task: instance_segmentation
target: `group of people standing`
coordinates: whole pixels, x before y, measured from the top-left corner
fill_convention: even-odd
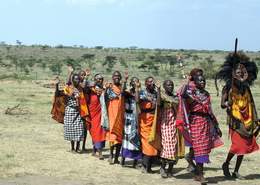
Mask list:
[[[189,165],[189,170],[194,173],[194,179],[204,184],[206,183],[203,170],[203,165],[210,162],[209,157],[211,150],[223,144],[221,139],[222,134],[217,120],[212,110],[210,93],[205,89],[206,81],[201,69],[194,68],[190,73],[188,82],[180,87],[178,91],[174,94],[174,83],[171,79],[163,81],[162,90],[160,83],[150,76],[145,79],[145,87],[141,90],[141,83],[137,77],[131,77],[129,84],[127,72],[123,78],[119,71],[115,71],[112,76],[112,83],[105,83],[102,74],[95,74],[92,81],[88,79],[90,75],[89,70],[76,73],[71,71],[64,90],[59,90],[57,81],[56,97],[61,96],[65,97],[64,128],[64,138],[71,142],[71,152],[80,152],[80,142],[84,142],[81,150],[85,150],[86,135],[88,130],[91,136],[93,144],[93,155],[104,160],[102,153],[106,140],[109,144],[110,152],[109,163],[125,165],[125,158],[133,159],[134,168],[141,160],[143,173],[152,173],[152,165],[156,159],[160,158],[161,164],[160,173],[163,178],[171,177],[173,173],[173,167],[178,160],[185,157]],[[222,165],[223,172],[226,177],[242,178],[238,171],[245,154],[252,153],[260,148],[256,142],[256,137],[259,131],[259,122],[250,88],[253,82],[257,77],[257,67],[244,53],[231,53],[226,59],[216,76],[216,80],[224,80],[226,84],[222,90],[221,107],[227,109],[229,132],[232,144],[226,160]],[[238,156],[234,173],[230,174],[229,169],[229,164],[234,154]],[[189,146],[189,152],[185,156],[185,146]],[[61,108],[54,104],[53,109]]]

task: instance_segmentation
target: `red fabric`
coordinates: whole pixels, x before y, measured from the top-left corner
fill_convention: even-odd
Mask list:
[[[195,85],[193,81],[190,81],[186,84],[182,85],[180,89],[177,92],[177,94],[179,98],[179,104],[176,119],[176,125],[177,127],[183,135],[185,139],[186,142],[191,144],[190,131],[190,125],[188,115],[190,110],[188,105],[186,101],[183,97],[183,96],[186,92],[188,89],[192,91],[195,89]]]
[[[174,108],[163,108],[161,111],[161,121],[160,119],[161,128],[162,146],[161,157],[167,159],[171,159],[175,158],[176,154],[176,152],[177,146],[176,148],[177,140],[177,132],[175,122],[175,113],[173,109]]]
[[[210,153],[212,144],[210,137],[210,124],[209,126],[208,121],[205,117],[197,116],[193,115],[195,116],[190,116],[190,120],[191,124],[190,123],[190,128],[191,134],[190,132],[192,142],[193,150],[194,148],[194,153],[195,157],[200,156],[208,155]]]
[[[212,130],[217,121],[211,109],[211,103],[210,96],[206,96],[200,97],[195,94],[191,94],[193,98],[193,101],[189,104],[189,108],[191,112],[195,113],[196,114],[191,114],[189,118],[190,124],[190,134],[195,157],[198,156],[208,155],[211,151],[212,148],[220,146],[223,144],[219,137],[215,135],[214,131]],[[207,115],[207,114],[211,116],[210,120],[209,116],[197,115],[196,112],[201,113]],[[200,99],[201,97],[203,100],[202,102]]]
[[[52,118],[58,122],[58,123],[62,123],[62,124],[64,123],[64,119],[66,103],[66,97],[65,95],[60,93],[60,95],[56,95],[56,93],[54,97],[53,106],[51,112]]]
[[[230,149],[230,153],[236,154],[238,155],[242,155],[251,153],[256,151],[259,150],[259,146],[256,142],[256,138],[254,137],[251,138],[241,137],[241,135],[235,131],[231,129],[230,130],[231,141],[232,143]]]
[[[89,130],[92,138],[93,143],[105,141],[105,131],[102,129],[101,124],[101,105],[99,100],[99,96],[98,96],[93,92],[92,91],[89,97],[89,105],[88,103],[89,109],[90,122],[90,126]]]

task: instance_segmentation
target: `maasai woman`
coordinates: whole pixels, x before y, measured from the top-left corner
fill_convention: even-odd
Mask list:
[[[218,123],[212,111],[211,106],[210,95],[205,89],[206,82],[204,76],[195,76],[194,80],[195,84],[195,90],[187,90],[184,98],[186,98],[186,102],[190,110],[189,115],[189,121],[190,141],[192,145],[194,153],[194,156],[196,164],[196,174],[194,179],[201,182],[203,184],[207,184],[203,174],[203,164],[209,162],[209,155],[212,148],[222,145],[223,143],[219,141],[218,136],[221,136],[222,134],[218,126]],[[183,132],[183,128],[177,127],[180,128]]]
[[[71,78],[72,85],[67,85],[64,90],[64,94],[67,95],[67,101],[65,110],[64,123],[64,136],[65,140],[71,141],[71,151],[74,151],[79,152],[80,142],[84,140],[84,124],[83,120],[86,115],[86,103],[85,101],[81,101],[80,96],[80,90],[79,92],[80,86],[80,78],[78,74],[73,74]],[[76,141],[76,150],[74,145],[75,144]]]
[[[127,74],[126,79],[124,85],[125,111],[124,133],[122,148],[122,158],[121,163],[123,167],[126,158],[134,159],[133,167],[136,167],[137,163],[138,160],[142,158],[142,154],[140,150],[141,149],[139,132],[138,129],[139,129],[138,122],[138,113],[136,105],[136,100],[138,99],[140,84],[139,79],[135,77],[132,78],[130,84],[130,92],[126,91],[126,84],[128,76]]]
[[[151,167],[155,156],[157,156],[158,152],[156,148],[149,143],[149,138],[152,131],[152,128],[154,121],[158,121],[155,115],[157,106],[160,98],[160,87],[158,84],[157,90],[154,82],[154,78],[152,77],[147,77],[145,81],[145,86],[146,86],[145,90],[141,90],[140,93],[140,106],[141,112],[139,118],[141,142],[141,147],[143,155],[142,164],[144,174],[145,173],[150,173],[152,172]]]
[[[186,101],[183,97],[187,90],[192,91],[195,89],[194,79],[196,75],[197,76],[203,75],[203,70],[198,68],[195,68],[191,70],[189,75],[188,78],[188,82],[181,87],[178,91],[179,101],[179,109],[182,111],[178,111],[178,114],[176,122],[177,122],[177,126],[179,121],[182,122],[184,118],[186,120],[187,120],[185,125],[186,129],[186,131],[184,134],[186,139],[185,140],[185,145],[189,147],[189,154],[188,152],[185,156],[186,161],[187,159],[188,165],[187,170],[190,172],[194,172],[196,168],[194,167],[196,166],[194,162],[193,163],[194,156],[194,152],[192,146],[190,141],[189,143],[190,138],[189,133],[189,127],[188,118],[189,110],[187,106]]]
[[[89,131],[92,138],[93,146],[93,156],[96,156],[96,152],[98,152],[98,153],[97,157],[101,160],[105,159],[104,158],[102,154],[102,150],[105,146],[105,135],[106,133],[104,129],[102,128],[101,123],[102,113],[102,109],[100,99],[100,97],[103,91],[103,78],[100,74],[96,74],[94,77],[94,81],[95,81],[93,85],[89,84],[88,103],[90,118],[89,123]]]
[[[162,146],[162,150],[160,155],[161,157],[161,167],[160,172],[162,177],[165,178],[171,176],[172,176],[173,165],[176,164],[178,159],[184,157],[184,139],[182,135],[178,130],[176,127],[175,121],[178,108],[178,96],[174,95],[173,93],[174,85],[173,81],[169,80],[165,80],[163,84],[164,92],[161,93],[160,119],[161,130]],[[165,168],[166,168],[167,162],[169,166],[167,172]]]
[[[83,71],[85,70],[80,70],[78,73],[80,81],[78,89],[79,91],[80,110],[80,113],[83,119],[84,125],[83,123],[84,131],[84,137],[83,141],[82,150],[81,152],[85,152],[86,150],[85,146],[87,134],[87,126],[88,114],[89,114],[87,105],[86,104],[87,99],[87,95],[84,89],[84,86],[85,88],[87,78],[85,77],[88,77],[90,73],[89,74],[89,70]],[[68,67],[68,76],[67,85],[72,85],[72,77],[74,69],[73,68],[70,64]]]
[[[90,71],[89,70],[83,71],[85,70],[80,70],[78,74],[79,74],[80,79],[80,83],[81,89],[84,91],[80,91],[80,101],[87,101],[88,97],[88,95],[86,91],[84,90],[86,85],[87,78],[85,77],[88,77],[90,75]],[[83,118],[84,124],[84,138],[82,147],[82,151],[85,152],[86,152],[86,147],[85,149],[87,134],[87,125],[89,117],[86,116],[84,120]],[[86,113],[88,116],[89,112],[88,114],[88,109],[85,110],[87,111]]]
[[[244,179],[238,172],[242,162],[244,155],[259,150],[259,146],[256,142],[256,136],[258,133],[254,131],[259,130],[259,122],[253,97],[250,90],[250,85],[252,85],[254,81],[257,77],[258,70],[256,64],[252,61],[243,53],[236,53],[236,52],[228,55],[225,62],[221,67],[220,71],[216,74],[216,79],[224,80],[226,84],[225,85],[222,90],[221,107],[227,109],[228,123],[229,127],[229,131],[232,143],[228,154],[226,160],[222,166],[223,172],[226,177],[231,177],[229,170],[229,165],[232,158],[237,154],[237,159],[234,171],[231,176],[234,178]]]
[[[113,84],[109,84],[111,85],[106,89],[106,94],[105,94],[107,102],[107,107],[109,123],[109,132],[107,132],[106,136],[106,140],[109,141],[110,147],[110,154],[109,163],[112,164],[118,164],[120,163],[118,159],[120,153],[123,136],[124,111],[124,99],[122,95],[122,89],[120,81],[121,81],[121,74],[119,71],[115,71],[112,76]],[[116,152],[114,157],[114,148],[116,148]]]

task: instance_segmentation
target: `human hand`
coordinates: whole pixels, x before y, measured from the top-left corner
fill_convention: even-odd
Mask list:
[[[228,111],[231,111],[231,109],[233,102],[232,100],[228,101],[227,101],[224,103]]]
[[[107,88],[111,88],[112,87],[112,83],[108,82],[104,82],[106,90]]]
[[[161,83],[158,79],[155,84],[155,85],[159,90],[161,87]]]
[[[129,77],[128,71],[125,71],[124,75],[125,79],[125,81],[126,83]]]
[[[138,82],[135,82],[135,85],[137,89],[140,89],[141,88],[141,84],[138,80]]]
[[[74,71],[73,67],[70,65],[66,66],[68,67],[68,72],[71,73]]]
[[[86,69],[85,70],[86,76],[90,76],[91,72],[92,71],[88,68]]]
[[[60,82],[60,80],[58,76],[55,78],[55,84],[59,84]]]

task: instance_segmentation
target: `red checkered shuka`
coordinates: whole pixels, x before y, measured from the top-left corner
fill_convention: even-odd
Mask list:
[[[175,117],[175,113],[173,109],[174,108],[163,108],[161,111],[161,128],[162,146],[161,157],[167,159],[173,159],[175,158],[176,150],[177,139],[176,137],[177,131],[176,133]]]
[[[192,143],[192,145],[194,150],[194,154],[196,157],[199,156],[207,155],[210,153],[212,146],[212,141],[210,137],[210,126],[208,123],[208,122],[207,118],[199,116],[193,115],[190,118],[192,124],[190,124],[190,128],[191,134],[190,132]]]
[[[206,116],[196,115],[190,115],[189,119],[190,121],[190,133],[195,157],[200,156],[208,155],[211,151],[212,145],[212,140],[211,136],[210,129],[211,120]],[[203,104],[194,101],[192,106],[191,107],[192,112],[202,112],[207,113],[205,108],[205,104],[207,108],[210,103],[210,98],[207,98],[207,100],[203,102]]]

